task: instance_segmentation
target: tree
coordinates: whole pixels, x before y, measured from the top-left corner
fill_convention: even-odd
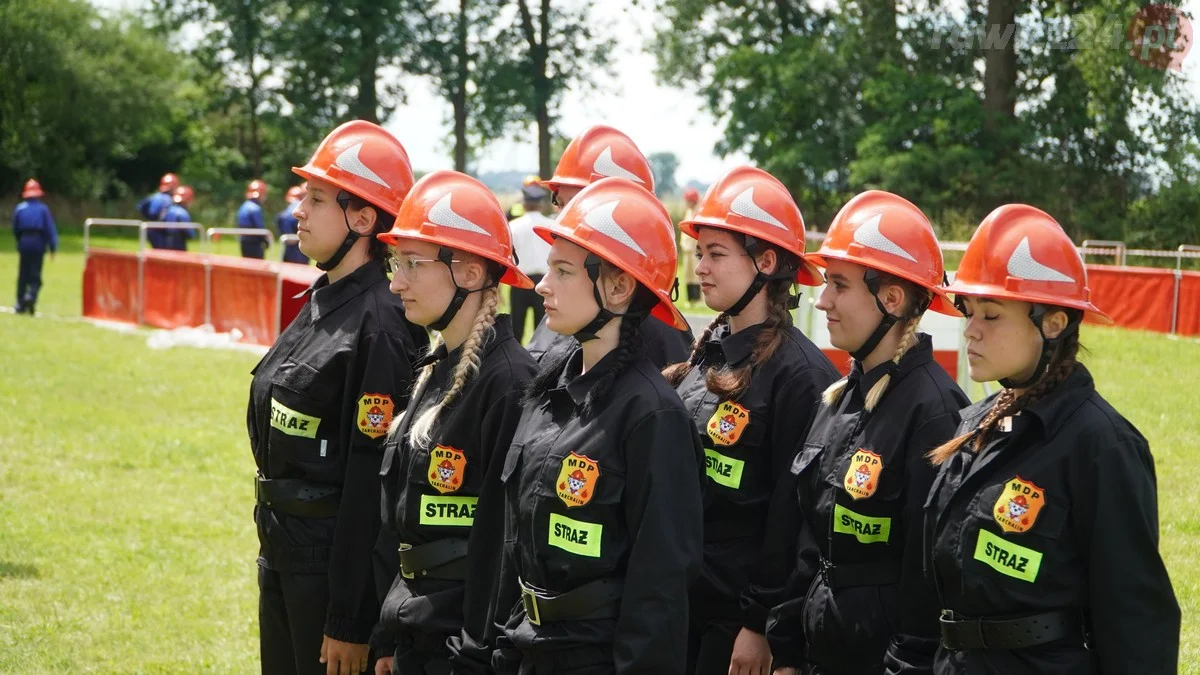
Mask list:
[[[650,154],[647,158],[655,180],[656,193],[661,196],[673,194],[678,191],[675,175],[679,165],[679,160],[676,154],[672,152],[658,152]]]

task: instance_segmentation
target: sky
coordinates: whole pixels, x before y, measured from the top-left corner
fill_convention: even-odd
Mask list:
[[[643,48],[652,35],[653,16],[643,1],[638,8],[627,0],[604,0],[593,5],[601,21],[610,21],[615,28],[617,46],[611,60],[614,77],[599,94],[568,95],[561,108],[558,130],[570,137],[593,124],[606,123],[627,133],[647,155],[660,151],[674,152],[681,160],[676,179],[681,185],[692,179],[708,184],[729,168],[748,161],[741,153],[721,158],[712,151],[722,134],[717,120],[706,111],[703,101],[695,93],[659,84],[654,77],[655,58]],[[450,107],[422,78],[404,78],[402,82],[407,93],[407,103],[399,108],[385,124],[405,145],[415,170],[425,171],[452,167]],[[513,170],[533,172],[537,166],[536,128],[533,124],[510,139],[494,141],[479,156],[476,168],[479,172]],[[1192,49],[1182,67],[1190,91],[1200,100],[1200,49]],[[96,5],[107,8],[145,6],[147,0],[91,0]],[[1181,8],[1191,13],[1200,29],[1200,0],[1187,0]]]

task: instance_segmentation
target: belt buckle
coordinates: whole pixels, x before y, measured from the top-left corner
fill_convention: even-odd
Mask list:
[[[400,573],[402,577],[410,580],[415,578],[415,572],[408,570],[405,566],[404,553],[414,548],[411,544],[401,543],[398,546],[398,550],[400,562]]]
[[[531,590],[523,582],[520,584],[522,604],[526,612],[529,622],[536,626],[541,626],[541,621],[540,612],[538,606],[538,599],[535,593]]]

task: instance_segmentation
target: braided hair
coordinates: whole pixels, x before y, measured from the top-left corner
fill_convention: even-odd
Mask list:
[[[792,281],[788,279],[772,279],[765,287],[768,306],[767,313],[750,358],[743,366],[731,369],[728,365],[708,369],[705,375],[707,389],[722,399],[735,400],[749,387],[753,371],[772,357],[781,345],[786,329],[792,325],[790,306]],[[663,375],[672,386],[678,386],[689,373],[700,363],[705,345],[717,327],[728,321],[728,315],[722,312],[706,328],[693,344],[691,355],[686,361],[668,366],[663,371]],[[782,251],[781,255],[792,255]]]
[[[988,413],[976,429],[957,437],[930,451],[928,457],[934,465],[942,464],[970,443],[970,449],[974,452],[979,452],[987,442],[987,438],[1005,417],[1010,417],[1050,393],[1069,377],[1078,365],[1077,357],[1080,347],[1078,329],[1070,329],[1058,344],[1045,372],[1034,384],[1019,395],[1012,389],[1005,389],[996,398]],[[1067,313],[1074,323],[1076,317],[1071,314],[1082,314],[1076,310]]]

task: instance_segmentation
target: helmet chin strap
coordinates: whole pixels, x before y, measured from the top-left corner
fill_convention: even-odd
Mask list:
[[[1004,388],[1014,389],[1025,388],[1031,386],[1043,377],[1047,370],[1051,359],[1058,346],[1064,339],[1078,330],[1082,318],[1069,318],[1068,324],[1060,334],[1053,338],[1048,338],[1044,333],[1043,322],[1046,312],[1045,306],[1034,304],[1027,315],[1034,324],[1043,340],[1042,348],[1038,363],[1030,377],[1022,381],[1017,381],[1011,378],[1003,378],[998,381]]]
[[[876,307],[882,316],[881,320],[874,331],[860,347],[850,353],[853,358],[861,363],[876,349],[884,337],[901,318],[901,317],[890,314],[879,298],[880,282],[879,275],[876,270],[868,268],[864,275],[863,279],[875,301]]]
[[[446,329],[453,320],[471,293],[483,291],[498,285],[497,283],[489,283],[476,290],[468,290],[458,285],[452,265],[454,253],[452,249],[440,247],[437,256],[437,260],[445,265],[449,271],[455,288],[454,294],[446,309],[438,319],[429,325],[430,329],[441,332]]]
[[[592,284],[593,295],[596,303],[600,309],[595,317],[586,325],[573,335],[580,344],[596,339],[599,331],[614,318],[621,316],[610,311],[605,307],[599,289],[598,283],[602,261],[596,254],[588,253],[584,265]]]
[[[327,272],[337,267],[358,240],[364,236],[354,231],[349,224],[347,212],[350,200],[350,195],[344,191],[339,191],[335,199],[342,211],[347,230],[347,234],[338,248],[332,256],[325,261],[315,263],[318,269]]]
[[[765,285],[770,281],[778,279],[787,279],[795,276],[795,270],[779,261],[776,272],[769,274],[762,272],[758,266],[756,258],[760,244],[758,239],[749,235],[743,235],[743,245],[749,256],[756,271],[755,277],[737,302],[724,312],[730,316],[737,316],[749,305]],[[799,295],[789,295],[788,309],[795,309],[799,302]]]

